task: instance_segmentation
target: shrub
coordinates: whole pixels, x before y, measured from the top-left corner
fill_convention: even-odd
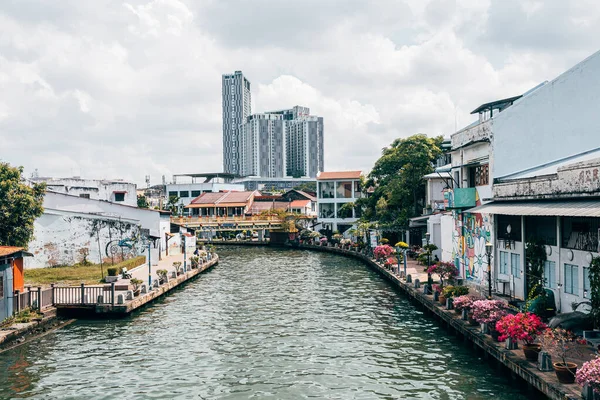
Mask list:
[[[587,384],[589,386],[593,389],[595,393],[600,393],[600,358],[596,358],[586,362],[577,370],[576,375],[576,382],[583,386]]]
[[[392,247],[386,244],[382,245],[376,246],[373,253],[376,259],[382,259],[390,257],[393,253],[394,251]]]
[[[507,312],[505,303],[499,300],[478,300],[474,301],[471,307],[473,311],[473,319],[480,323],[493,323],[501,319]]]
[[[469,292],[469,288],[466,286],[454,286],[453,296],[455,297],[467,295]]]
[[[465,308],[470,309],[474,301],[476,301],[476,299],[474,296],[462,295],[461,296],[455,297],[453,301],[453,305],[456,310],[461,310]]]
[[[139,279],[134,278],[130,280],[130,284],[133,285],[134,289],[134,291],[137,291],[139,287],[143,282],[143,281]]]
[[[123,268],[127,268],[127,270],[130,270],[143,264],[147,261],[145,256],[139,256],[132,258],[113,265],[113,267],[117,267],[118,273],[122,272]]]
[[[453,297],[454,290],[454,286],[448,286],[443,288],[442,292],[441,292],[444,297],[448,298]]]
[[[430,266],[427,271],[428,274],[436,274],[440,277],[441,285],[443,286],[445,280],[449,279],[453,279],[454,277],[458,276],[458,270],[455,265],[451,262],[439,262]]]
[[[116,266],[111,266],[107,268],[107,272],[108,276],[117,276],[120,270],[120,268]]]
[[[547,329],[547,327],[537,315],[527,312],[526,313],[510,314],[503,316],[496,324],[496,330],[500,333],[499,340],[502,341],[508,338],[522,341],[528,345],[533,343],[537,337]]]
[[[395,244],[395,247],[398,247],[402,249],[406,249],[410,246],[408,244],[402,241],[400,241]]]

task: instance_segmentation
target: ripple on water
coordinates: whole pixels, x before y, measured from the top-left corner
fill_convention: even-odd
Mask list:
[[[321,398],[332,399],[526,399],[503,378],[495,376],[494,372],[426,317],[378,276],[357,261],[332,255],[297,251],[253,248],[249,249],[222,249],[220,265],[174,293],[126,319],[113,321],[82,321],[0,356],[0,398],[29,398],[160,399],[185,398],[223,399],[269,399]]]

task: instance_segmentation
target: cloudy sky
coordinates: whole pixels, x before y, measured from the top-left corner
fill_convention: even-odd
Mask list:
[[[303,105],[325,118],[325,169],[370,169],[383,147],[396,138],[418,133],[449,136],[455,129],[473,121],[468,113],[483,102],[519,94],[543,81],[550,80],[600,48],[600,9],[594,0],[302,0],[0,0],[0,160],[24,166],[28,175],[36,169],[43,176],[121,177],[140,183],[150,174],[153,184],[175,173],[222,170],[221,74],[241,69],[252,83],[253,112]]]

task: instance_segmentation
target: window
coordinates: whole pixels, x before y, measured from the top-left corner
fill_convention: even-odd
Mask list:
[[[189,191],[180,191],[179,193],[179,197],[181,198],[185,198],[189,197]]]
[[[343,182],[337,182],[337,191],[336,189],[337,194],[336,197],[339,198],[351,198],[352,196],[352,186],[353,186],[351,181],[347,181]]]
[[[521,268],[520,263],[520,256],[519,254],[511,253],[511,275],[515,277],[520,277]]]
[[[90,194],[84,193],[83,193],[78,196],[81,198],[91,199],[90,198]]]
[[[564,264],[565,291],[565,293],[574,294],[578,294],[578,266],[570,264]]]
[[[168,193],[169,197],[178,197],[178,192],[176,191],[169,191]]]
[[[544,266],[544,287],[549,288],[555,288],[556,286],[556,263],[552,261],[545,261]]]
[[[499,254],[499,264],[500,262],[499,269],[499,273],[502,274],[508,274],[508,253],[504,251],[500,251]]]
[[[483,164],[469,168],[469,187],[484,186],[489,184],[489,164]]]
[[[546,245],[557,246],[557,221],[556,217],[536,216],[525,216],[525,227],[526,237],[535,237],[543,240]]]
[[[125,193],[115,193],[115,202],[121,202],[125,200]]]
[[[563,217],[561,225],[562,235],[562,247],[572,249],[594,252],[596,252],[598,247],[598,233],[600,229],[600,218],[568,217]]]
[[[199,190],[192,190],[191,192],[191,196],[195,198],[196,197],[200,196],[201,195],[201,191]]]
[[[583,294],[584,298],[591,298],[590,289],[590,284],[589,267],[583,267],[583,289],[584,293]]]

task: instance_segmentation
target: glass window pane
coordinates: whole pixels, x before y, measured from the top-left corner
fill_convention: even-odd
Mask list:
[[[337,182],[337,188],[336,190],[337,194],[336,198],[351,198],[352,196],[352,182],[350,181],[344,181],[340,182]]]
[[[518,254],[511,253],[511,274],[516,277],[520,277],[520,273],[521,269],[520,264],[520,255]]]

